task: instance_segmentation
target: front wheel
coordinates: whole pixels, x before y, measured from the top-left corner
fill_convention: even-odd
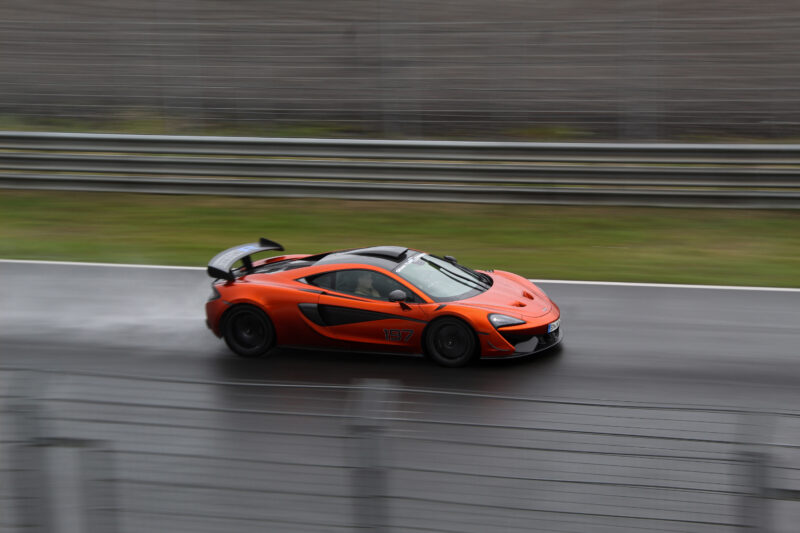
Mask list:
[[[263,355],[273,346],[275,339],[274,328],[270,319],[265,313],[256,307],[248,305],[238,305],[228,310],[224,318],[223,336],[228,347],[239,356],[251,358]]]
[[[425,338],[425,350],[428,357],[441,366],[452,367],[459,367],[467,365],[479,357],[479,349],[475,334],[471,328],[461,320],[447,317],[439,319],[429,326]]]

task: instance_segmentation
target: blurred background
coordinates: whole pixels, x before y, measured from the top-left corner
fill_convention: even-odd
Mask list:
[[[556,1],[240,0],[1,0],[0,22],[0,530],[6,532],[412,531],[417,532],[797,532],[800,521],[800,183],[800,6],[793,1],[575,0]],[[203,266],[216,252],[264,235],[297,254],[392,243],[455,256],[470,267],[508,269],[536,280],[563,310],[564,351],[530,359],[445,370],[418,358],[278,349],[262,360],[238,360],[205,328],[203,306],[210,290]]]
[[[416,138],[647,140],[795,139],[800,118],[796,3],[789,0],[697,2],[674,0],[565,1],[561,2],[468,0],[429,2],[385,0],[299,1],[140,0],[135,2],[109,1],[5,0],[1,5],[0,110],[8,130],[23,126],[136,131],[140,133],[226,131],[273,135]]]

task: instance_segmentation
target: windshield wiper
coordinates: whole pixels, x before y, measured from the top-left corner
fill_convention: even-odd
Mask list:
[[[491,277],[486,274],[475,271],[467,267],[456,262],[452,263],[449,263],[466,273],[477,278],[479,280],[487,285],[487,289],[492,286],[493,281]]]
[[[455,267],[456,266],[466,272],[475,276],[489,286],[486,288],[491,287],[493,282],[492,278],[487,274],[475,271],[465,266],[455,263]]]
[[[486,289],[490,288],[492,284],[492,279],[488,275],[477,272],[465,266],[461,265],[457,263],[450,263],[455,266],[464,272],[470,275],[475,277],[480,282],[487,285]]]
[[[459,276],[452,272],[444,270],[440,270],[440,272],[449,278],[460,283],[465,286],[474,290],[482,292],[489,288],[487,287],[477,280],[472,280]]]
[[[477,279],[469,278],[459,275],[455,272],[450,271],[434,263],[429,262],[430,265],[437,269],[441,273],[454,280],[458,281],[467,286],[477,290],[483,291],[488,290],[489,286],[487,286]]]

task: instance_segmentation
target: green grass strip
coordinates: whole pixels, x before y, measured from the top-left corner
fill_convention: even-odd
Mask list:
[[[383,244],[405,245],[443,255],[448,253],[471,267],[505,269],[535,278],[800,287],[800,212],[789,211],[500,205],[347,201],[316,199],[277,199],[66,192],[0,191],[0,258],[114,262],[202,266],[219,250],[264,236],[284,244],[290,254]]]

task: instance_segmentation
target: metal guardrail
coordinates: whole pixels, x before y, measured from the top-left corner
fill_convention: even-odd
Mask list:
[[[0,187],[9,188],[294,197],[310,197],[473,202],[789,208],[800,208],[800,145],[707,144],[542,143],[263,138],[0,132]]]
[[[360,382],[349,386],[222,382],[26,370],[0,370],[0,526],[7,532],[46,530],[56,522],[60,531],[264,531],[412,531],[482,533],[518,531],[726,531],[741,528],[764,531],[787,522],[778,500],[798,500],[800,477],[795,461],[800,450],[800,417],[793,411],[767,413],[684,405],[652,405],[624,402],[523,398],[489,394],[410,389],[390,382]]]

